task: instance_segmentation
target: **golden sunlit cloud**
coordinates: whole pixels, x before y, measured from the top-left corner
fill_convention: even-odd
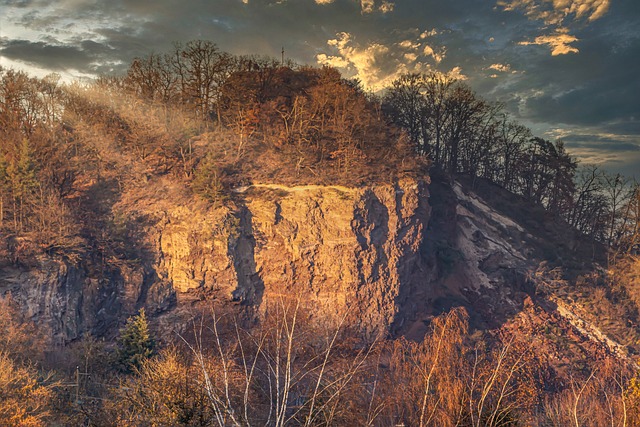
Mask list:
[[[349,66],[349,61],[344,58],[336,56],[332,56],[324,54],[318,54],[316,58],[318,62],[322,65],[326,65],[331,67],[340,68],[345,68]]]
[[[546,45],[550,47],[552,56],[555,56],[579,52],[579,50],[570,44],[579,40],[569,33],[568,26],[575,21],[583,21],[592,22],[603,17],[609,9],[611,0],[498,0],[497,5],[508,11],[522,10],[529,20],[543,21],[546,26],[556,27],[554,34],[540,35],[533,41],[520,42],[519,45]]]
[[[415,40],[407,39],[388,45],[378,42],[373,42],[366,44],[358,44],[350,33],[343,32],[337,34],[335,39],[328,40],[327,44],[336,52],[330,54],[324,53],[316,55],[316,59],[319,64],[339,68],[362,82],[363,86],[372,91],[377,91],[389,85],[403,74],[410,72],[420,72],[433,71],[432,65],[439,65],[445,56],[446,51],[444,47],[437,48],[429,46],[421,35]],[[460,68],[456,67],[450,72],[457,79],[464,80],[468,77],[463,75]],[[425,33],[433,35],[437,32],[433,30]]]
[[[384,14],[394,11],[395,4],[391,1],[387,0],[382,1],[376,9],[376,0],[357,0],[360,2],[361,12],[364,14],[372,13],[377,10]],[[335,0],[315,0],[315,3],[321,5],[326,5],[334,3]],[[244,0],[242,1],[246,2],[249,0]]]
[[[361,0],[361,9],[363,13],[372,13],[374,10],[375,4],[374,0]]]
[[[507,72],[511,71],[511,66],[508,64],[501,64],[497,63],[489,66],[488,69],[503,72]]]
[[[395,6],[396,5],[392,2],[388,1],[383,1],[381,5],[379,6],[379,10],[383,13],[388,13],[393,11]]]
[[[415,43],[410,40],[405,40],[401,42],[398,45],[404,48],[409,48],[415,50],[416,50],[420,47],[420,43]]]
[[[457,80],[463,81],[468,79],[468,77],[462,73],[462,68],[458,66],[456,66],[447,73],[447,75]]]
[[[529,19],[534,20],[542,20],[548,25],[562,25],[568,19],[572,18],[576,20],[585,19],[590,22],[595,21],[605,15],[610,6],[610,0],[500,0],[496,3],[506,11],[522,10]]]
[[[388,47],[378,43],[374,43],[364,46],[359,46],[353,42],[352,37],[349,33],[344,32],[338,34],[336,39],[328,40],[328,45],[336,48],[339,54],[334,56],[323,54],[319,54],[316,58],[319,63],[323,65],[327,65],[350,70],[354,73],[354,77],[358,78],[364,86],[372,90],[378,90],[387,85],[403,73],[408,71],[404,64],[399,64],[395,71],[390,73],[383,70],[383,65],[394,61]]]
[[[404,53],[404,58],[409,62],[414,62],[416,61],[418,57],[417,54],[413,53],[406,53],[405,55]]]
[[[439,51],[441,52],[436,52],[431,46],[427,45],[425,45],[423,49],[423,53],[425,56],[429,56],[433,58],[437,65],[438,64],[444,59],[444,58],[446,54],[446,50],[444,48]]]
[[[569,34],[565,31],[558,30],[555,34],[549,35],[537,36],[534,41],[523,41],[518,44],[521,45],[548,45],[551,49],[551,55],[554,56],[562,55],[572,53],[577,53],[580,51],[575,47],[570,45],[578,40],[578,38]]]
[[[439,34],[439,32],[434,28],[434,29],[425,31],[420,34],[420,38],[423,39],[434,36]]]

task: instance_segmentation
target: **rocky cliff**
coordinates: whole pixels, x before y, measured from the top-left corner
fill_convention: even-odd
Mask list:
[[[575,314],[577,294],[561,282],[550,292],[536,286],[537,265],[551,252],[561,265],[577,265],[585,257],[575,252],[584,244],[571,233],[540,220],[541,212],[518,212],[522,203],[497,187],[470,189],[469,185],[447,179],[438,179],[432,184],[412,178],[368,187],[253,185],[236,189],[224,206],[212,207],[196,200],[161,181],[149,183],[132,197],[121,197],[111,207],[113,218],[126,218],[126,247],[110,256],[91,247],[76,257],[47,254],[0,264],[0,294],[11,293],[30,317],[51,330],[52,345],[72,341],[89,332],[97,336],[114,337],[126,318],[144,306],[159,337],[172,338],[188,324],[194,313],[214,304],[258,316],[272,303],[300,302],[313,319],[324,322],[345,322],[371,338],[379,333],[405,336],[418,340],[427,332],[432,318],[457,306],[466,307],[473,328],[487,330],[513,329],[538,338],[540,347],[555,355],[555,365],[585,351],[595,354],[624,353],[608,332],[629,332],[623,326],[600,330],[596,320]],[[569,355],[543,333],[548,322],[575,338]]]
[[[236,190],[236,211],[220,210],[215,213],[216,218],[194,217],[193,212],[182,209],[167,213],[165,224],[157,228],[157,262],[154,266],[158,276],[166,278],[176,292],[178,302],[215,295],[220,299],[258,307],[268,302],[299,299],[314,306],[314,311],[326,318],[340,319],[346,315],[349,322],[371,332],[385,330],[396,321],[406,298],[405,291],[414,280],[414,274],[420,267],[419,253],[429,216],[426,185],[423,181],[405,180],[394,184],[357,188],[330,186],[303,186],[255,185]]]
[[[89,330],[96,334],[115,333],[124,318],[143,306],[158,319],[169,316],[174,323],[181,310],[194,304],[208,301],[252,307],[258,311],[269,302],[299,299],[325,319],[341,320],[344,316],[348,322],[371,334],[384,331],[413,315],[410,300],[419,277],[425,277],[420,254],[429,217],[428,195],[425,181],[406,179],[395,183],[365,187],[254,185],[236,190],[230,207],[210,208],[163,199],[162,203],[136,202],[114,206],[113,210],[136,224],[136,238],[129,242],[130,259],[102,259],[89,252],[73,262],[61,256],[41,256],[18,265],[5,264],[0,275],[0,292],[9,292],[23,304],[31,317],[50,327],[56,343],[71,340]]]

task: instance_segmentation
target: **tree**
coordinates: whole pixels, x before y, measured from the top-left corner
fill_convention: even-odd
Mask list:
[[[37,329],[35,324],[27,319],[20,310],[16,301],[15,301],[10,294],[6,296],[0,296],[0,353],[5,354],[13,359],[21,362],[28,360],[32,361],[41,359],[42,355],[42,349],[47,343],[44,335],[41,331]]]
[[[52,408],[51,404],[54,396],[49,377],[38,372],[34,364],[36,360],[42,358],[42,350],[46,342],[42,333],[36,329],[35,324],[27,320],[20,311],[17,304],[10,295],[0,298],[0,426],[24,426],[35,427],[48,425],[45,422]]]
[[[45,384],[50,378],[43,379],[36,370],[29,366],[23,366],[15,362],[5,352],[0,352],[0,425],[8,427],[43,427],[50,424],[46,422],[50,416],[54,397],[53,386]]]
[[[19,146],[17,154],[8,165],[7,172],[11,185],[14,207],[14,228],[17,230],[22,230],[24,225],[25,211],[25,205],[33,194],[39,185],[36,174],[36,167],[29,141],[25,137]]]
[[[220,120],[220,97],[223,84],[233,69],[234,63],[233,57],[227,53],[220,51],[216,45],[209,41],[195,40],[187,43],[184,47],[177,45],[171,60],[173,69],[177,76],[180,85],[184,104],[192,104],[198,117],[204,121],[209,120],[215,104],[215,114]]]
[[[216,413],[209,401],[202,372],[199,365],[190,359],[189,354],[183,354],[172,348],[161,351],[158,357],[143,361],[137,375],[128,377],[123,383],[124,387],[117,388],[104,409],[105,413],[100,415],[109,420],[108,424],[126,427],[167,426],[213,426]]]
[[[609,215],[607,235],[607,243],[610,247],[616,244],[619,237],[620,224],[622,213],[623,207],[629,200],[632,195],[628,188],[630,180],[618,173],[614,175],[610,174],[604,174],[604,179],[606,183],[606,192],[609,202]]]
[[[428,115],[425,110],[427,106],[424,94],[425,88],[425,82],[424,75],[414,73],[404,75],[395,81],[392,86],[386,94],[383,101],[385,111],[393,121],[395,123],[407,131],[411,142],[415,145],[418,152],[422,153],[426,153],[426,144],[429,131],[424,129]]]
[[[120,335],[118,339],[118,348],[117,353],[118,361],[126,372],[130,372],[140,368],[145,360],[151,358],[155,352],[155,342],[150,333],[144,309],[140,309],[138,314],[129,318],[124,326],[120,331]]]
[[[4,153],[0,152],[0,230],[4,224],[4,202],[6,197],[9,192],[9,185],[8,174],[7,170],[8,166]]]
[[[572,202],[572,207],[567,216],[568,222],[583,233],[590,236],[595,237],[604,233],[604,226],[602,219],[606,216],[607,206],[607,200],[603,193],[603,172],[596,166],[591,166],[587,165],[579,170],[575,182],[576,189]]]
[[[498,125],[498,138],[499,160],[502,166],[499,176],[498,181],[502,186],[511,191],[515,191],[517,187],[518,164],[520,164],[526,144],[532,137],[531,132],[528,128],[511,120],[505,113]]]
[[[636,183],[630,191],[630,195],[627,198],[627,203],[621,210],[622,219],[619,226],[617,241],[617,250],[619,253],[636,254],[640,254],[640,184]]]
[[[191,187],[194,192],[203,198],[213,203],[218,203],[223,201],[225,197],[224,191],[225,189],[222,181],[223,173],[217,163],[211,152],[200,161],[194,172]]]
[[[451,95],[457,79],[445,74],[432,72],[427,74],[407,74],[395,81],[385,96],[383,102],[385,111],[394,123],[407,131],[412,142],[416,147],[416,151],[421,154],[428,154],[437,166],[442,166],[444,162],[443,156],[445,131],[451,119],[450,102]]]
[[[444,168],[453,174],[458,172],[459,166],[459,160],[461,148],[473,133],[478,130],[474,127],[476,116],[486,109],[486,103],[477,97],[470,87],[461,83],[453,85],[445,103],[449,119],[445,128],[446,135],[445,144],[445,157],[442,162]]]
[[[148,101],[153,101],[156,97],[160,97],[165,102],[169,100],[168,90],[172,85],[172,79],[164,79],[161,77],[172,75],[162,71],[169,71],[162,56],[151,54],[144,58],[135,58],[128,69],[125,83],[135,94]]]

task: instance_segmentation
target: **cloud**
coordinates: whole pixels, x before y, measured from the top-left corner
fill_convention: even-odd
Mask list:
[[[421,38],[419,39],[423,39],[435,36],[439,34],[439,33],[435,28],[431,30],[426,30],[421,33],[419,37]]]
[[[561,138],[569,149],[589,149],[593,151],[604,151],[608,153],[615,152],[640,152],[640,138],[636,136],[610,134],[604,133],[596,133],[592,134],[586,133],[582,133],[578,132],[571,132]]]
[[[374,10],[375,4],[374,0],[360,0],[362,12],[365,13],[372,13]]]
[[[377,10],[384,14],[392,12],[396,4],[391,1],[387,0],[382,0],[376,8],[376,0],[355,0],[359,1],[362,14],[367,14],[375,12]],[[327,5],[331,4],[335,2],[335,0],[315,0],[315,3],[321,5]],[[243,0],[245,3],[249,0]]]
[[[539,20],[548,25],[561,25],[568,20],[585,20],[592,22],[601,18],[606,14],[609,9],[611,0],[504,0],[500,0],[496,3],[506,11],[522,10],[527,17],[532,20]]]
[[[401,74],[407,71],[406,65],[399,62],[389,47],[379,43],[371,43],[361,46],[354,42],[350,33],[342,32],[334,39],[329,40],[327,44],[335,48],[339,54],[332,56],[320,54],[316,57],[319,63],[349,70],[362,82],[364,86],[373,90],[378,90],[389,84]],[[391,70],[390,64],[396,64],[395,70]]]
[[[351,63],[345,58],[337,56],[331,56],[324,54],[317,54],[317,60],[319,64],[328,66],[336,68],[347,68]]]
[[[377,10],[384,14],[388,13],[393,12],[396,4],[391,1],[387,0],[383,0],[377,4],[375,0],[360,0],[361,10],[363,14],[367,14],[372,13]],[[326,0],[319,0],[322,1],[328,1]]]
[[[595,164],[608,170],[621,173],[629,177],[640,178],[637,165],[640,160],[640,135],[611,133],[601,127],[571,127],[552,128],[544,136],[552,140],[562,139],[569,153],[583,164]]]
[[[563,55],[580,51],[571,44],[580,40],[574,35],[570,34],[569,27],[576,23],[583,21],[591,23],[601,18],[608,12],[611,0],[498,0],[497,4],[506,11],[522,11],[529,20],[543,22],[545,26],[554,28],[553,32],[537,36],[533,41],[521,41],[518,45],[546,45],[550,47],[552,56]]]
[[[62,45],[50,44],[46,42],[34,42],[26,40],[2,40],[0,43],[0,56],[16,61],[19,61],[33,65],[37,67],[58,71],[75,70],[86,72],[95,71],[100,67],[100,62],[111,54],[111,49],[104,45],[91,41],[85,41],[75,45]]]
[[[534,41],[522,41],[517,44],[522,45],[548,45],[551,49],[551,55],[554,56],[563,55],[571,53],[577,53],[580,51],[570,43],[578,42],[578,38],[567,33],[567,31],[561,30],[557,30],[554,34],[548,35],[537,36]]]
[[[637,77],[640,67],[640,39],[623,52],[612,52],[607,39],[590,42],[585,48],[582,55],[566,55],[557,60],[550,60],[528,65],[526,74],[519,75],[519,87],[536,87],[538,92],[523,93],[520,97],[522,115],[530,120],[586,126],[613,126],[618,128],[615,132],[623,132],[625,128],[640,135],[640,106],[637,95],[640,91],[640,81]]]
[[[447,73],[447,74],[451,77],[457,80],[463,81],[468,79],[468,77],[462,73],[462,68],[458,66],[457,66],[453,68]]]
[[[445,56],[446,48],[442,47],[432,47],[426,43],[423,37],[418,36],[415,40],[405,39],[398,42],[386,43],[379,41],[371,41],[363,44],[356,41],[352,33],[345,32],[337,33],[336,38],[327,41],[327,45],[334,51],[330,54],[322,53],[316,55],[316,60],[319,64],[332,66],[341,69],[351,76],[359,79],[366,88],[374,91],[378,91],[386,87],[403,74],[410,72],[419,72],[433,70],[436,65],[440,64]],[[453,67],[450,72],[454,74],[456,78],[463,80],[467,78],[461,71],[461,67]]]
[[[446,49],[443,48],[438,51],[435,51],[432,47],[428,45],[424,45],[423,51],[423,55],[432,57],[436,63],[437,64],[439,64],[444,58],[446,54]]]
[[[508,64],[503,64],[495,63],[497,64],[493,64],[488,67],[489,70],[493,70],[503,72],[507,72],[511,71],[511,66]]]
[[[389,13],[394,11],[395,5],[393,2],[387,1],[383,1],[378,8],[380,12],[385,13]]]

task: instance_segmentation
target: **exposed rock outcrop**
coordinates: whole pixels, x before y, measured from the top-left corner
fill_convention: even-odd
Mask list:
[[[177,292],[178,300],[191,298],[195,295],[214,295],[248,305],[259,306],[268,301],[299,298],[315,307],[316,312],[337,320],[343,317],[370,332],[386,330],[398,317],[403,300],[405,286],[409,287],[420,264],[419,252],[429,216],[426,185],[423,181],[406,180],[395,184],[358,188],[305,186],[289,187],[274,185],[256,185],[238,190],[237,211],[216,211],[217,219],[202,217],[194,218],[192,213],[179,210],[169,214],[167,224],[158,229],[158,276],[165,276]]]
[[[371,338],[379,334],[403,335],[418,340],[428,331],[431,319],[455,306],[464,306],[470,315],[471,327],[488,330],[527,330],[538,338],[540,346],[553,349],[556,362],[572,359],[550,344],[542,325],[549,323],[570,332],[579,351],[624,354],[623,349],[594,324],[576,316],[569,305],[551,295],[540,295],[530,278],[549,245],[547,236],[540,233],[538,222],[510,217],[508,206],[499,207],[458,182],[440,178],[427,189],[427,182],[409,179],[394,183],[367,187],[254,185],[237,189],[231,202],[214,209],[187,198],[158,197],[156,192],[145,198],[130,198],[113,207],[119,215],[127,214],[132,237],[121,257],[88,251],[72,261],[62,256],[42,255],[15,263],[0,264],[0,295],[10,292],[23,307],[27,315],[51,331],[52,345],[74,340],[89,332],[97,336],[114,337],[126,318],[145,306],[160,337],[175,338],[174,330],[183,331],[195,311],[214,303],[259,316],[272,303],[300,301],[315,322],[345,322]]]
[[[140,236],[131,244],[137,256],[135,260],[97,260],[90,252],[74,264],[59,258],[42,256],[28,266],[6,266],[0,274],[0,292],[9,291],[22,302],[31,317],[50,327],[57,341],[72,340],[89,330],[96,334],[115,333],[122,320],[143,306],[154,315],[170,312],[173,307],[187,306],[197,301],[212,300],[252,307],[259,311],[269,301],[300,299],[325,319],[340,320],[344,317],[351,324],[371,334],[388,331],[393,324],[401,324],[416,306],[408,304],[417,282],[416,277],[424,277],[420,253],[429,216],[426,182],[407,178],[397,183],[360,188],[310,186],[288,187],[264,184],[239,189],[234,197],[235,208],[202,209],[163,202],[161,211],[153,202],[123,208],[133,217],[153,218],[138,229]]]

